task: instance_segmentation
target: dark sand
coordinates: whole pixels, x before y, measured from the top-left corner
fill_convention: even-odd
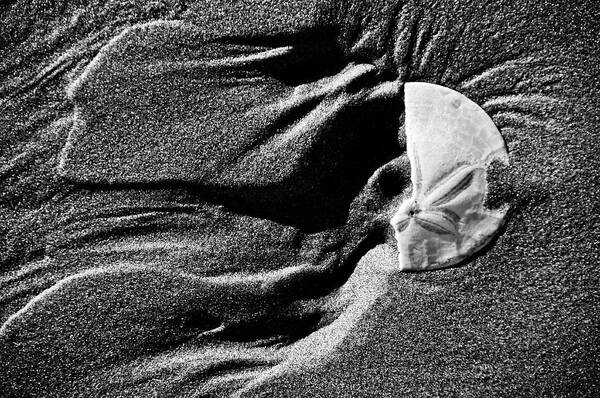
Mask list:
[[[599,396],[598,238],[600,234],[598,172],[599,7],[593,2],[532,2],[395,2],[359,1],[335,3],[247,1],[206,3],[121,1],[106,5],[13,1],[0,6],[0,323],[0,397],[107,396],[111,397],[285,396],[296,397],[459,396]],[[489,207],[509,203],[512,209],[501,235],[483,252],[460,267],[427,273],[399,273],[386,221],[409,187],[402,131],[402,81],[425,81],[453,88],[480,104],[496,123],[507,143],[511,164],[506,169],[492,168]],[[184,20],[184,29],[168,23],[163,33],[125,36],[86,81],[80,74],[104,46],[130,26],[156,20]],[[231,58],[265,52],[253,61],[232,66]],[[158,69],[143,68],[149,62],[160,62]]]

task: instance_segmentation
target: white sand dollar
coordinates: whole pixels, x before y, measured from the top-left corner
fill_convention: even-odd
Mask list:
[[[428,270],[451,266],[465,259],[486,245],[502,225],[508,207],[490,211],[483,206],[487,191],[486,168],[495,159],[508,165],[508,156],[503,139],[490,117],[475,103],[456,91],[433,84],[416,82],[405,84],[405,126],[408,154],[411,165],[412,196],[402,203],[390,222],[394,229],[398,247],[400,268],[404,270]]]

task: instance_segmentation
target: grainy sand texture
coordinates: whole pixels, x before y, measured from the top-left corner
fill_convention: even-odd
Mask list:
[[[69,397],[591,397],[600,396],[599,169],[600,6],[594,1],[351,0],[347,1],[187,0],[43,1],[8,0],[0,5],[0,398]],[[507,213],[485,240],[486,246],[442,270],[402,273],[391,219],[413,190],[407,140],[405,83],[427,82],[452,89],[474,102],[489,116],[504,141],[509,161],[485,164],[485,209]]]

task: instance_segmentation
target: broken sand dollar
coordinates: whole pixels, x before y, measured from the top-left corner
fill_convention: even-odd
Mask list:
[[[472,255],[486,245],[497,232],[503,222],[508,206],[491,211],[483,206],[487,191],[486,168],[494,159],[508,165],[508,156],[503,139],[490,117],[475,103],[456,91],[438,85],[414,82],[405,84],[405,126],[408,155],[411,165],[412,196],[402,203],[390,221],[394,228],[399,254],[400,269],[405,270],[426,270],[442,268],[453,265]]]

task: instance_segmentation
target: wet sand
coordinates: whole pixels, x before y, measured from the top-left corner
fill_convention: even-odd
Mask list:
[[[598,54],[594,50],[598,7],[593,4],[469,4],[381,4],[361,2],[315,6],[291,2],[278,6],[259,3],[149,6],[125,1],[110,9],[99,7],[55,9],[15,2],[13,8],[2,8],[0,111],[0,364],[0,396],[20,396],[245,396],[594,396],[598,394],[598,204],[597,130]],[[505,227],[487,249],[458,267],[426,273],[399,273],[386,221],[410,189],[402,133],[401,83],[423,80],[453,88],[479,104],[491,117],[506,141],[511,165],[489,169],[488,207],[511,206]],[[158,19],[182,20],[201,28],[187,46],[149,52],[165,60],[200,60],[223,70],[223,59],[257,54],[262,66],[243,66],[216,79],[195,74],[200,64],[176,64],[179,71],[165,80],[149,79],[130,65],[138,55],[131,49],[113,60],[114,70],[80,98],[71,89],[95,55],[128,26]],[[287,101],[283,119],[277,105],[303,84],[302,101]],[[250,84],[222,93],[232,79],[256,79]],[[399,87],[369,102],[377,88],[392,82]],[[133,85],[138,91],[129,104],[122,91]],[[190,131],[215,131],[198,141]],[[132,48],[146,46],[149,37],[142,35]],[[178,111],[187,121],[173,130]],[[204,88],[196,97],[190,80]],[[141,109],[158,119],[138,118]],[[134,74],[117,80],[115,71]]]

